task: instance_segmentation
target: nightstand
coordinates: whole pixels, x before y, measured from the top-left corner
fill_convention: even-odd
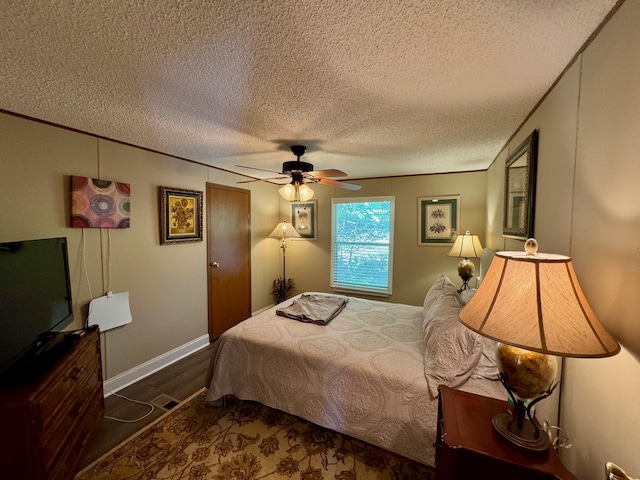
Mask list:
[[[575,476],[568,471],[552,448],[543,453],[529,452],[507,442],[493,430],[491,419],[497,413],[507,411],[508,406],[507,402],[460,391],[440,385],[436,447],[436,480],[452,480],[489,477],[493,480],[507,479],[530,480],[556,479],[563,480],[576,480]]]

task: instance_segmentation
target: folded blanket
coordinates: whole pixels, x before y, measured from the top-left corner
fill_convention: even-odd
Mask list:
[[[321,325],[326,325],[342,311],[349,300],[345,298],[311,294],[303,294],[299,299],[294,301],[290,306],[276,310],[277,315],[305,322]]]

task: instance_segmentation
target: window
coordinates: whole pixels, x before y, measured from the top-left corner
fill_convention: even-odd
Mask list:
[[[331,287],[337,290],[347,290],[386,295],[392,294],[392,266],[394,211],[395,197],[372,197],[368,198],[332,198],[332,242]]]

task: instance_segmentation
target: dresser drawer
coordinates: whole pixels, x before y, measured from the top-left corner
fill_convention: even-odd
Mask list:
[[[60,367],[66,368],[56,368],[54,373],[57,377],[54,382],[49,382],[50,387],[41,390],[38,396],[33,399],[39,426],[42,433],[46,433],[59,416],[64,414],[66,409],[71,408],[77,395],[77,389],[100,370],[99,357],[96,350],[98,347],[92,341],[79,351],[74,353],[72,362],[65,362]]]
[[[77,463],[79,452],[83,451],[91,439],[91,432],[98,428],[104,412],[104,405],[101,391],[100,395],[93,399],[84,415],[84,419],[80,424],[76,426],[72,432],[67,432],[72,436],[67,438],[70,444],[75,445],[73,449],[67,448],[62,450],[59,455],[46,471],[46,480],[69,480],[74,477],[75,471],[70,475],[68,466]]]
[[[40,446],[40,457],[44,471],[48,472],[51,468],[57,457],[64,446],[59,439],[64,438],[71,432],[74,435],[83,430],[81,425],[89,409],[98,398],[102,402],[102,383],[99,370],[96,368],[84,384],[77,386],[74,393],[67,399],[64,408],[58,411],[55,419],[57,422],[52,424],[48,431],[43,432],[42,440]]]
[[[11,386],[0,392],[0,478],[26,480],[69,480],[73,479],[91,436],[96,432],[104,411],[99,332],[98,327],[90,327],[85,330],[83,335],[73,337],[73,342],[56,363],[40,375],[26,382]]]

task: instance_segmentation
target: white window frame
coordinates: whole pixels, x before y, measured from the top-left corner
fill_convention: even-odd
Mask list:
[[[332,198],[331,221],[331,246],[330,269],[330,286],[334,291],[350,293],[364,293],[368,295],[382,296],[386,297],[392,295],[393,279],[393,261],[394,243],[395,221],[395,196],[377,196],[375,197],[346,197]],[[368,287],[363,285],[356,287],[343,285],[334,281],[334,258],[336,242],[335,241],[335,223],[336,219],[335,212],[335,208],[336,204],[353,203],[380,202],[388,201],[391,203],[390,220],[389,254],[388,269],[388,284],[387,288],[382,288]]]

